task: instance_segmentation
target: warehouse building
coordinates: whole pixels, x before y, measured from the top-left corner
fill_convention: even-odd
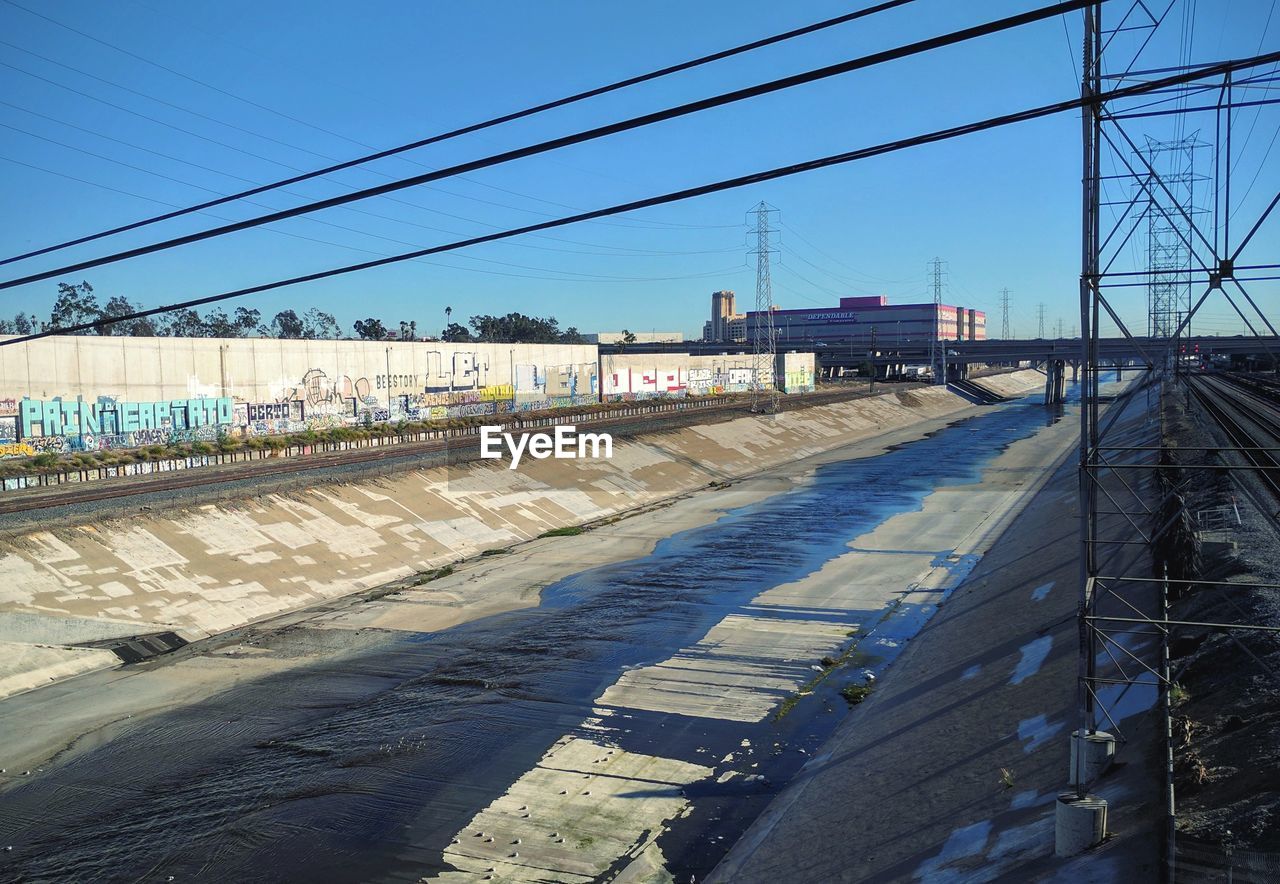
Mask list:
[[[874,331],[878,345],[884,348],[930,340],[935,334],[942,340],[978,341],[986,339],[986,314],[979,310],[957,306],[926,303],[890,305],[886,296],[841,297],[838,306],[826,308],[782,309],[774,308],[771,313],[778,340],[782,342],[808,342],[831,345],[837,343],[870,343]],[[745,314],[744,340],[754,337],[757,322],[767,314],[751,311]]]

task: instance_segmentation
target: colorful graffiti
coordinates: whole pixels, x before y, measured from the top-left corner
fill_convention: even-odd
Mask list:
[[[615,367],[606,376],[602,398],[607,401],[636,401],[652,398],[712,395],[749,390],[754,371],[748,367],[712,368],[708,367],[663,369],[654,367]]]
[[[18,457],[36,454],[131,448],[156,444],[215,439],[234,420],[233,401],[230,397],[176,399],[161,401],[126,401],[103,396],[94,402],[56,398],[45,400],[25,398],[17,402],[15,416],[0,419],[0,457]]]
[[[589,351],[558,347],[482,345],[452,351],[447,344],[379,347],[371,353],[347,357],[345,341],[330,363],[295,362],[280,355],[280,366],[292,362],[298,372],[257,379],[276,356],[220,361],[223,377],[218,385],[205,384],[197,371],[189,374],[181,388],[192,392],[188,397],[156,401],[130,401],[120,396],[0,399],[0,457],[28,457],[45,451],[76,452],[275,435],[405,421],[424,422],[565,408],[606,400],[633,401],[706,395],[749,390],[754,375],[750,357],[709,357],[663,354],[659,359],[629,354],[609,354],[594,362]],[[781,359],[778,374],[792,390],[812,389],[813,369]],[[218,390],[247,394],[221,397],[193,393]],[[561,357],[540,361],[543,354]]]
[[[230,398],[198,398],[151,402],[131,402],[102,397],[92,403],[82,399],[66,400],[57,397],[50,400],[22,399],[19,408],[18,430],[20,438],[101,434],[128,434],[140,431],[171,428],[181,430],[232,424],[232,402]]]

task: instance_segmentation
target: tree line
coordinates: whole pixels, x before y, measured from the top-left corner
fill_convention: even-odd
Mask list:
[[[202,337],[221,338],[256,337],[295,339],[430,340],[435,338],[418,336],[416,321],[399,321],[397,334],[382,320],[371,317],[354,321],[351,334],[346,335],[333,315],[313,307],[300,314],[294,309],[281,310],[266,322],[258,309],[238,307],[229,313],[218,307],[202,313],[190,308],[178,310],[160,316],[119,319],[144,309],[117,294],[101,305],[90,282],[75,284],[59,283],[57,297],[47,322],[32,313],[20,312],[11,319],[0,318],[0,334],[26,335],[46,330],[109,320],[120,320],[79,334],[142,337]],[[541,318],[513,312],[503,316],[471,315],[467,327],[448,320],[438,339],[450,342],[536,343],[584,343],[583,337],[574,326],[561,331],[555,317]],[[452,316],[452,307],[446,307],[446,321]]]

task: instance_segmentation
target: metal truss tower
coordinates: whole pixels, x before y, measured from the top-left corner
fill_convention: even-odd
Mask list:
[[[1045,339],[1045,305],[1042,301],[1037,308],[1037,317],[1038,323],[1037,338],[1041,340]]]
[[[944,280],[945,276],[944,262],[936,256],[929,264],[928,279],[933,298],[933,326],[930,338],[930,363],[936,384],[946,384],[945,344],[942,338],[942,313]]]
[[[1143,154],[1144,165],[1156,171],[1152,183],[1159,182],[1160,186],[1148,188],[1147,205],[1147,262],[1150,275],[1148,283],[1148,337],[1160,339],[1173,338],[1181,317],[1191,310],[1191,249],[1192,221],[1204,212],[1195,205],[1197,177],[1195,173],[1196,150],[1204,145],[1193,135],[1174,141],[1158,141],[1148,136]],[[1176,210],[1162,212],[1162,206]]]
[[[1193,624],[1170,615],[1171,585],[1218,593],[1223,585],[1203,577],[1194,582],[1153,575],[1152,564],[1175,525],[1195,524],[1170,473],[1170,453],[1161,416],[1180,380],[1175,372],[1178,339],[1210,298],[1234,311],[1253,335],[1278,335],[1248,288],[1280,275],[1280,261],[1260,248],[1258,233],[1280,202],[1280,195],[1251,209],[1234,195],[1232,133],[1237,109],[1276,103],[1255,95],[1256,84],[1274,82],[1273,55],[1192,65],[1189,37],[1181,41],[1186,58],[1148,58],[1163,43],[1150,39],[1166,18],[1141,0],[1131,0],[1115,10],[1115,24],[1104,30],[1102,1],[1083,10],[1081,256],[1079,296],[1081,390],[1078,498],[1080,549],[1076,731],[1071,736],[1070,790],[1058,797],[1059,855],[1070,855],[1098,843],[1100,829],[1078,840],[1064,833],[1061,822],[1087,814],[1105,825],[1106,801],[1090,791],[1127,742],[1117,709],[1135,689],[1158,692],[1164,717],[1166,769],[1163,836],[1166,880],[1172,880],[1178,855],[1171,734],[1171,639],[1195,630],[1224,631],[1234,639],[1276,630],[1240,616],[1235,622]],[[1215,121],[1210,147],[1214,162],[1202,212],[1195,207],[1194,140],[1182,137],[1186,117]],[[1200,453],[1230,478],[1252,469],[1236,447],[1183,448]],[[1117,295],[1139,296],[1149,296],[1148,337],[1131,330],[1116,306]],[[1100,354],[1100,340],[1115,327],[1141,355],[1139,364],[1108,363]],[[1125,93],[1127,86],[1165,79],[1160,101]],[[1174,142],[1145,141],[1142,126],[1176,134]],[[1144,231],[1149,242],[1145,262],[1135,260]],[[1152,652],[1142,651],[1134,636],[1148,636]],[[1102,386],[1119,378],[1123,366],[1123,386]],[[1233,593],[1251,584],[1232,583]]]
[[[775,376],[777,369],[776,336],[777,332],[774,322],[770,270],[771,236],[777,229],[771,225],[771,215],[778,216],[778,210],[761,201],[752,212],[755,216],[755,247],[751,252],[757,256],[757,277],[755,311],[753,327],[753,364],[751,408],[754,413],[775,413],[778,409],[780,395]]]
[[[1001,304],[1002,316],[1001,339],[1006,340],[1012,339],[1009,307],[1010,309],[1010,294],[1008,288],[1001,289]]]

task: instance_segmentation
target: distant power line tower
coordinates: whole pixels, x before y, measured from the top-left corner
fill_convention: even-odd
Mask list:
[[[1064,321],[1062,317],[1059,317],[1057,321],[1057,332],[1056,337],[1061,340],[1064,336]]]
[[[933,293],[933,311],[932,332],[930,336],[930,364],[934,374],[935,383],[946,384],[945,348],[941,340],[941,310],[943,302],[943,292],[945,273],[944,262],[936,256],[928,265],[927,277]]]
[[[773,413],[777,411],[780,396],[776,379],[776,329],[774,324],[770,269],[771,236],[776,230],[770,223],[770,214],[778,215],[778,210],[761,201],[754,210],[756,242],[753,251],[757,258],[757,281],[755,314],[753,328],[753,364],[751,409],[756,413]]]
[[[1191,311],[1191,229],[1196,215],[1205,213],[1195,205],[1196,183],[1208,179],[1195,174],[1195,152],[1203,143],[1193,134],[1180,140],[1159,141],[1146,137],[1145,162],[1158,178],[1159,186],[1147,186],[1148,196],[1148,336],[1167,340],[1175,335],[1181,316]]]
[[[1001,332],[1001,339],[1008,340],[1012,339],[1010,319],[1010,303],[1009,290],[1005,287],[1001,292],[1002,325]]]
[[[1045,337],[1045,305],[1042,301],[1038,306],[1037,310],[1038,324],[1037,338],[1043,340]]]

